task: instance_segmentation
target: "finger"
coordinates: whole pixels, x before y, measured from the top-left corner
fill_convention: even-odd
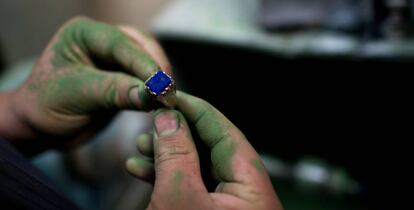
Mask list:
[[[152,135],[144,133],[138,136],[136,141],[138,150],[141,154],[149,158],[153,158],[153,142]]]
[[[196,191],[200,196],[207,195],[207,191],[204,185],[201,176],[198,155],[193,141],[184,117],[178,111],[164,110],[158,110],[155,114],[154,125],[155,123],[154,144],[154,157],[156,177],[154,189],[154,193],[161,195],[161,196],[169,201],[171,194],[181,195],[183,200],[187,196],[194,197]]]
[[[169,61],[165,53],[162,48],[156,40],[156,39],[149,34],[128,26],[118,26],[122,32],[123,32],[128,36],[139,46],[143,49],[151,56],[161,69],[170,75],[172,75],[172,69]]]
[[[136,157],[131,157],[133,158],[129,158],[126,162],[126,168],[129,173],[134,176],[144,181],[152,183],[154,182],[155,174],[154,170],[154,166],[152,162],[148,160],[146,160],[142,158]]]
[[[240,184],[258,189],[262,188],[270,190],[268,186],[271,186],[268,176],[259,156],[244,136],[227,118],[211,105],[207,102],[199,98],[181,92],[177,92],[177,107],[195,127],[202,141],[206,143],[210,148],[213,167],[220,179],[224,182],[218,190],[223,192],[236,193],[241,192],[237,188],[242,186]]]
[[[58,34],[58,42],[55,48],[61,50],[57,53],[63,53],[64,58],[68,58],[68,54],[65,46],[70,46],[74,43],[65,43],[69,40],[74,39],[76,45],[80,46],[82,52],[76,52],[107,60],[114,60],[120,64],[130,73],[136,76],[142,80],[146,80],[148,78],[159,69],[157,64],[145,50],[141,48],[118,28],[118,27],[103,23],[98,22],[87,18],[77,18],[70,21],[65,26]],[[71,57],[76,60],[77,55]],[[61,49],[58,47],[64,48],[66,49]]]

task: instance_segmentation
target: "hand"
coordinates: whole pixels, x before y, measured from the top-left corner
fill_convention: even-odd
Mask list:
[[[162,50],[155,40],[148,36],[129,27],[123,26],[114,26],[98,22],[85,18],[74,18],[68,22],[56,33],[36,64],[29,78],[18,90],[1,95],[0,112],[5,114],[0,117],[0,135],[17,144],[31,145],[31,148],[45,145],[58,147],[72,145],[92,135],[109,121],[112,116],[120,109],[148,109],[148,103],[142,82],[159,69],[171,73],[171,68]]]
[[[276,195],[264,166],[259,156],[244,136],[225,116],[204,100],[179,92],[177,98],[177,107],[182,112],[167,110],[158,110],[155,114],[155,130],[153,136],[143,135],[138,138],[138,149],[144,154],[149,155],[153,153],[154,165],[149,161],[135,156],[127,161],[127,168],[130,173],[139,178],[146,180],[152,180],[155,171],[155,184],[148,209],[156,210],[171,209],[224,209],[251,210],[270,209],[281,210],[282,206]],[[199,157],[187,124],[186,119],[196,128],[194,135],[198,135],[203,142],[210,148],[213,167],[215,173],[221,181],[214,192],[209,193],[203,183],[200,172]]]

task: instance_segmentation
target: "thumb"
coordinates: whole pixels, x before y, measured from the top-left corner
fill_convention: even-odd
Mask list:
[[[191,196],[195,202],[198,198],[194,198],[196,194],[201,195],[200,192],[206,192],[203,194],[207,195],[207,191],[203,183],[200,172],[199,159],[192,137],[187,124],[182,114],[177,111],[162,109],[156,112],[154,122],[155,126],[154,139],[154,157],[156,178],[154,188],[154,193],[166,200],[168,204],[171,199],[171,205],[176,207],[177,200],[183,200],[177,197],[185,198]]]
[[[98,71],[97,70],[98,74],[103,74],[105,79],[101,87],[97,89],[95,85],[90,85],[97,91],[90,91],[93,93],[91,99],[101,106],[107,108],[128,109],[149,110],[155,106],[155,100],[146,92],[144,83],[139,79],[121,72],[110,72]]]

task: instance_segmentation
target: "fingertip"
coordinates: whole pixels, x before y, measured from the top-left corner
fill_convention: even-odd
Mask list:
[[[145,133],[140,135],[139,135],[136,140],[137,148],[140,153],[145,156],[151,158],[153,158],[153,139],[151,134]]]
[[[145,181],[152,181],[154,178],[155,174],[154,169],[154,165],[150,162],[141,158],[135,157],[130,157],[126,162],[126,166],[127,172],[136,177]]]
[[[128,158],[126,162],[126,167],[129,172],[130,172],[134,171],[136,166],[135,165],[133,158]]]
[[[139,86],[135,86],[131,88],[130,89],[128,93],[128,95],[130,102],[130,106],[136,108],[142,107],[141,102],[139,95]]]

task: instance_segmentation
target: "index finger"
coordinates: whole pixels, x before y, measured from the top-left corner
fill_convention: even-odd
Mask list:
[[[241,184],[246,186],[262,187],[271,186],[268,176],[259,156],[247,140],[241,131],[220,112],[207,102],[199,98],[181,92],[177,92],[177,108],[184,114],[188,121],[194,125],[200,138],[211,150],[211,157],[214,170],[223,182],[221,188],[231,183]]]
[[[122,25],[117,27],[139,46],[144,50],[146,51],[162,70],[170,75],[172,75],[172,68],[170,63],[164,51],[156,39],[151,35],[150,34],[125,25]]]
[[[63,56],[68,47],[69,48],[74,46],[71,45],[75,44],[79,47],[83,54],[101,59],[115,61],[121,65],[130,73],[136,76],[141,80],[145,80],[158,70],[160,69],[158,65],[146,51],[140,47],[116,26],[98,22],[87,18],[76,18],[68,22],[58,34],[58,42],[55,47],[55,49],[64,48],[66,49],[61,49]]]

